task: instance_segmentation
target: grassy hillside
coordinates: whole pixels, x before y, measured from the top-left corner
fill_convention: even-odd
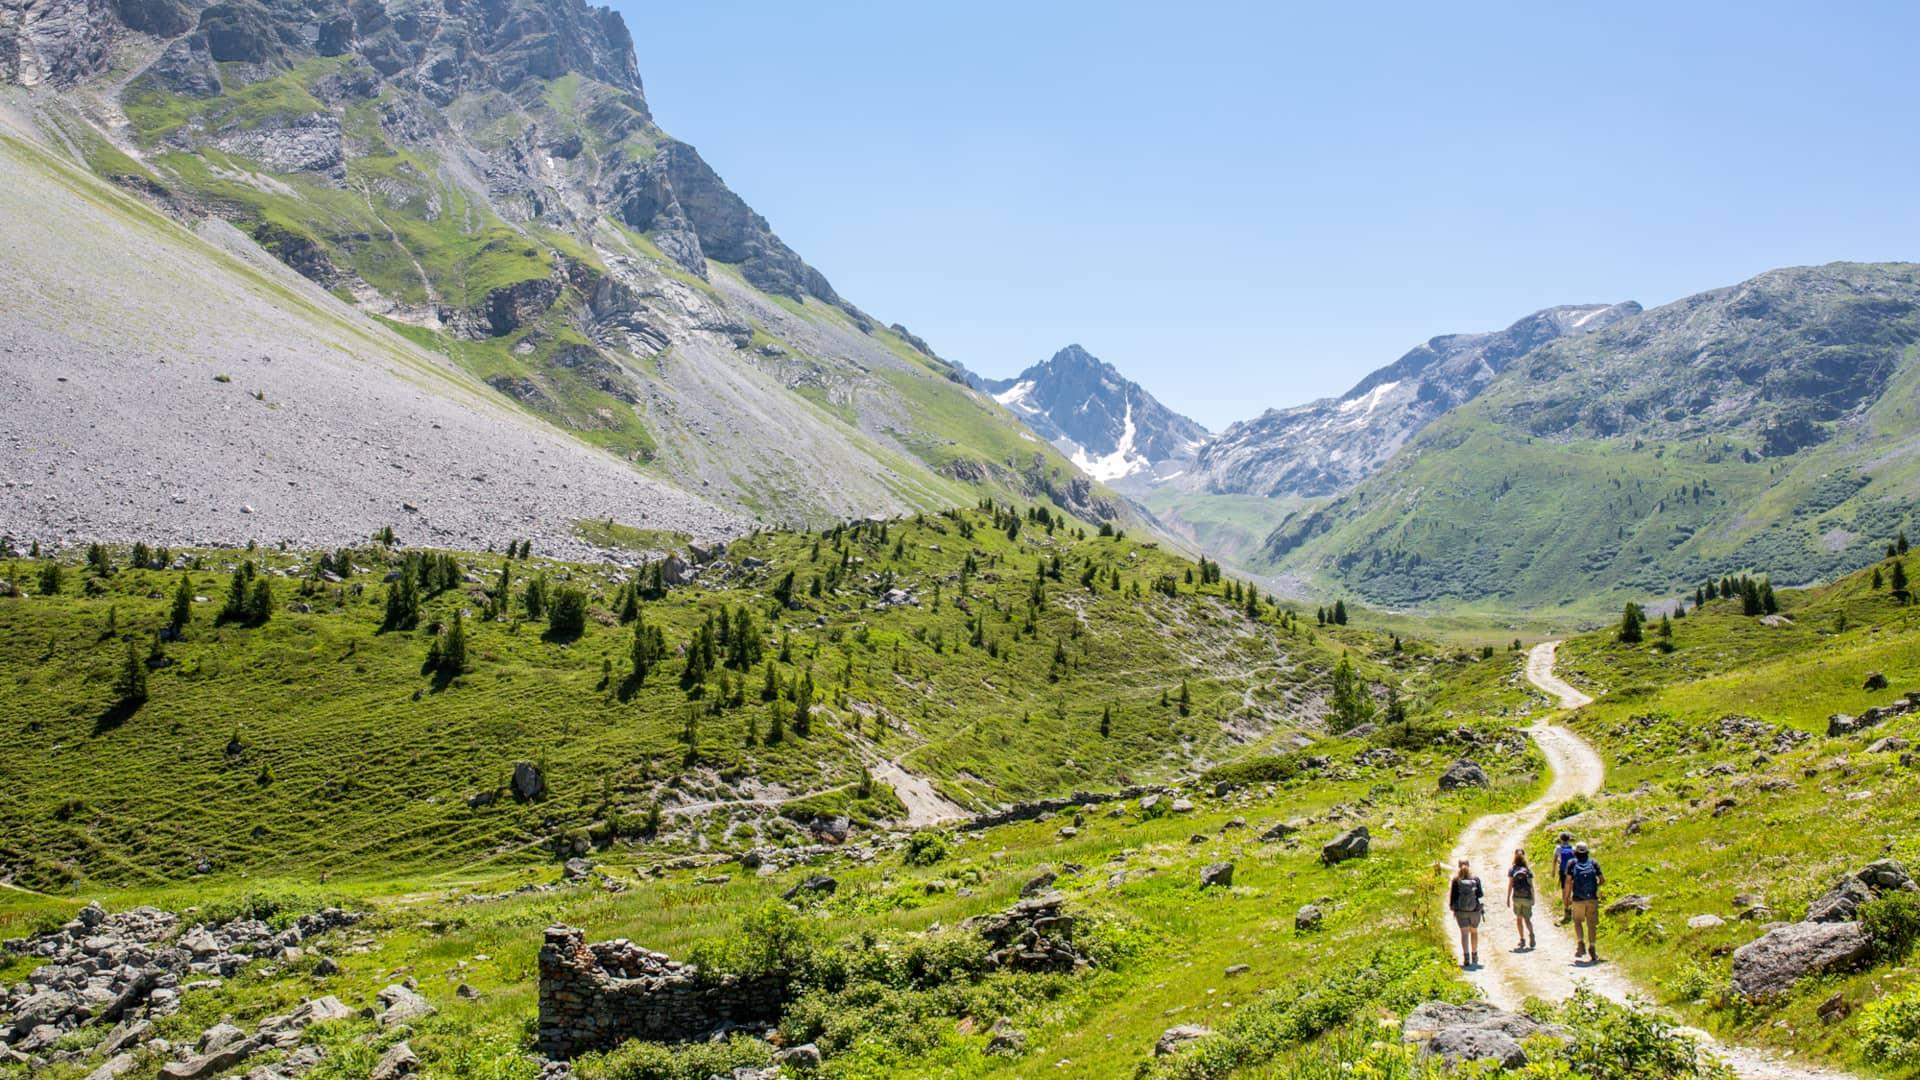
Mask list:
[[[1820,589],[1781,592],[1782,621],[1744,616],[1737,600],[1717,600],[1673,623],[1672,652],[1618,643],[1609,632],[1574,638],[1561,647],[1560,673],[1598,699],[1575,716],[1574,726],[1603,750],[1611,769],[1603,795],[1574,822],[1579,834],[1596,842],[1614,898],[1636,892],[1654,897],[1650,914],[1608,919],[1602,935],[1615,942],[1609,954],[1693,1021],[1716,1030],[1851,1062],[1873,1052],[1865,1066],[1907,1076],[1920,1031],[1904,1020],[1920,994],[1905,942],[1889,941],[1869,971],[1810,980],[1781,1001],[1758,1006],[1729,994],[1729,952],[1762,932],[1766,920],[1742,921],[1734,896],[1749,893],[1782,919],[1795,919],[1840,876],[1887,856],[1915,865],[1916,775],[1898,742],[1867,752],[1882,737],[1908,741],[1920,734],[1920,716],[1902,716],[1857,735],[1828,737],[1827,716],[1888,704],[1920,683],[1920,607],[1898,604],[1867,570]],[[1837,997],[1851,1012],[1833,1023],[1815,1016],[1817,1007]],[[1705,914],[1725,919],[1724,925],[1690,929],[1688,919]],[[1871,671],[1885,675],[1889,689],[1865,689]]]
[[[1189,563],[1135,540],[974,510],[813,534],[765,533],[736,542],[692,584],[638,602],[639,623],[658,631],[668,654],[635,686],[632,625],[620,622],[628,582],[652,583],[649,570],[460,554],[461,580],[424,600],[417,628],[382,628],[401,553],[374,546],[347,552],[345,581],[323,579],[316,552],[190,552],[191,571],[132,569],[123,548],[109,577],[86,571],[69,552],[59,594],[42,595],[47,561],[0,560],[0,575],[30,595],[0,600],[0,675],[12,689],[0,710],[10,784],[0,798],[0,862],[33,887],[180,880],[204,857],[219,871],[357,874],[539,858],[555,836],[577,829],[634,839],[650,807],[717,802],[730,811],[672,835],[684,846],[757,836],[774,843],[795,833],[768,818],[781,807],[893,818],[898,810],[883,784],[860,798],[862,764],[896,760],[965,806],[1176,775],[1317,725],[1337,644],[1265,602],[1257,619],[1221,595],[1234,584],[1188,585]],[[130,714],[115,708],[111,684],[130,647],[145,659],[183,581],[197,598],[182,640],[160,645],[146,703]],[[687,644],[719,613],[747,622],[757,660],[682,682]],[[589,618],[578,638],[557,637],[527,614],[526,589],[533,581],[586,592]],[[235,568],[251,560],[274,591],[274,615],[263,625],[215,624]],[[775,705],[762,700],[770,667],[786,714],[802,677],[814,686],[813,733],[765,744]],[[552,792],[543,802],[468,806],[471,795],[502,793],[516,761],[544,763]],[[448,682],[422,665],[461,610],[469,668]],[[486,618],[504,568],[510,579],[498,618]]]
[[[1463,608],[1580,617],[1606,611],[1625,599],[1679,591],[1709,577],[1755,570],[1792,584],[1830,580],[1873,560],[1884,538],[1910,523],[1920,484],[1912,446],[1916,387],[1915,269],[1907,264],[1836,264],[1781,271],[1645,313],[1591,335],[1551,343],[1516,362],[1476,398],[1438,419],[1376,474],[1344,497],[1299,508],[1267,538],[1263,555],[1275,568],[1351,589],[1373,603],[1393,608]]]

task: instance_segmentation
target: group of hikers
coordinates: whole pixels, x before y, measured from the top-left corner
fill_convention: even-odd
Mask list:
[[[1571,922],[1576,938],[1575,961],[1600,962],[1596,949],[1600,890],[1605,878],[1587,843],[1576,843],[1570,833],[1562,832],[1553,854],[1556,882],[1560,895],[1563,925]],[[1486,893],[1480,878],[1474,874],[1467,860],[1462,859],[1450,884],[1449,907],[1459,928],[1463,968],[1478,968],[1479,931],[1485,913]],[[1523,848],[1515,851],[1509,870],[1506,901],[1515,918],[1519,939],[1515,952],[1529,952],[1538,947],[1533,924],[1533,912],[1537,894],[1536,879]]]

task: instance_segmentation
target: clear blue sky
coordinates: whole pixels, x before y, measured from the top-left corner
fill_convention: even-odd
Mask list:
[[[1495,328],[1548,304],[1636,299],[1650,306],[1779,266],[1845,259],[1920,259],[1920,144],[1915,124],[1920,5],[1650,4],[1321,5],[1289,12],[1274,4],[749,2],[617,3],[633,30],[642,74],[658,122],[700,151],[791,245],[872,315],[907,324],[944,354],[988,375],[1008,375],[1076,340],[1208,427],[1331,393],[1436,333]]]

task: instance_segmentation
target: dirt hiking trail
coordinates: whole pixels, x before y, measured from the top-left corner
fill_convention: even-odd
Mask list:
[[[1481,966],[1465,975],[1495,1006],[1517,1010],[1529,996],[1560,1003],[1582,985],[1615,1001],[1651,1000],[1608,961],[1592,965],[1574,960],[1575,943],[1570,926],[1559,926],[1559,904],[1548,839],[1529,843],[1554,810],[1569,799],[1598,793],[1605,776],[1605,764],[1596,751],[1570,730],[1543,718],[1527,730],[1546,758],[1552,781],[1540,798],[1514,812],[1483,817],[1466,829],[1448,864],[1449,873],[1461,858],[1468,860],[1485,885],[1487,896],[1480,946]],[[1703,1032],[1691,1032],[1745,1080],[1845,1080],[1849,1073],[1793,1065],[1764,1052],[1717,1043]],[[1530,952],[1513,952],[1518,935],[1506,902],[1507,872],[1514,850],[1525,847],[1536,875],[1538,896],[1533,922],[1540,947]],[[1561,709],[1577,709],[1593,700],[1553,674],[1557,641],[1536,644],[1527,656],[1527,680],[1557,700]],[[1458,933],[1442,897],[1440,906],[1446,940],[1457,943]],[[1608,921],[1603,915],[1598,946],[1602,957],[1607,955]],[[1596,852],[1604,866],[1606,853]]]

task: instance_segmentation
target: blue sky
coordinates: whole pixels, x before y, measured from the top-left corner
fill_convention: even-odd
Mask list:
[[[714,0],[668,5],[625,2],[649,99],[661,126],[690,143],[845,295],[880,319],[906,323],[944,354],[988,375],[1008,375],[1078,341],[1179,410],[1216,429],[1264,409],[1336,393],[1435,333],[1495,328],[1554,303],[1638,300],[1650,306],[1779,266],[1844,259],[1920,259],[1920,153],[1912,47],[1920,37],[1920,5],[1623,4],[1327,5],[1289,12],[1274,4],[749,2]]]

